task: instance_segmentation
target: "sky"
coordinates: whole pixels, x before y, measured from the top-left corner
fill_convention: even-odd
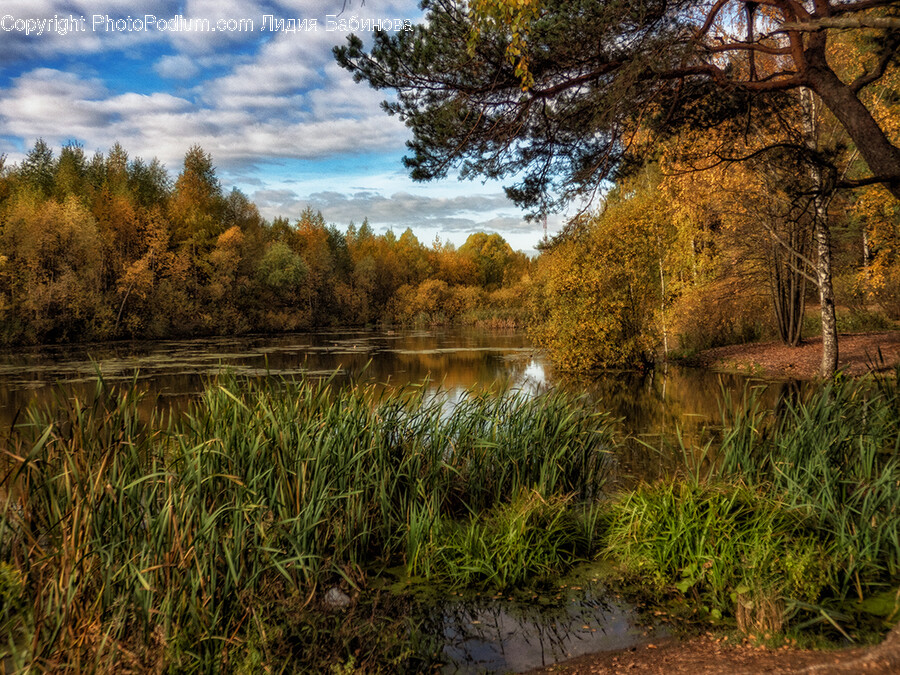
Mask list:
[[[474,231],[499,232],[516,249],[531,251],[543,235],[542,224],[525,222],[524,213],[506,199],[500,183],[449,179],[427,183],[411,182],[401,162],[409,132],[399,120],[384,113],[380,104],[386,95],[357,82],[333,60],[332,47],[345,42],[354,18],[417,22],[422,18],[416,0],[99,0],[0,0],[0,154],[17,163],[40,137],[56,149],[75,141],[89,154],[107,151],[117,140],[133,157],[158,158],[175,177],[187,150],[195,143],[211,154],[224,189],[238,188],[258,205],[263,216],[295,218],[309,205],[342,230],[367,218],[376,231],[412,229],[424,244],[438,238],[459,245]],[[561,225],[561,216],[547,223],[551,235]],[[370,45],[371,32],[353,30]]]

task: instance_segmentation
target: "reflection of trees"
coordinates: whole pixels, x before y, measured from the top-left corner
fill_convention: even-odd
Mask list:
[[[292,374],[310,372],[322,375],[338,368],[350,379],[360,378],[368,382],[402,385],[429,381],[450,391],[520,382],[528,362],[514,351],[529,346],[523,334],[501,334],[469,330],[442,331],[392,334],[367,331],[335,331],[274,337],[224,338],[63,348],[48,348],[7,356],[0,365],[0,425],[8,427],[16,411],[34,402],[40,405],[53,404],[56,396],[52,386],[59,380],[68,396],[92,392],[95,361],[109,380],[129,380],[139,369],[142,383],[152,395],[162,393],[160,407],[181,410],[203,387],[205,379],[224,368],[253,376]]]
[[[129,379],[139,367],[142,385],[149,390],[148,407],[156,392],[164,394],[159,406],[180,409],[203,387],[204,379],[224,366],[255,376],[310,372],[324,375],[341,366],[343,374],[337,383],[353,380],[398,386],[430,380],[433,385],[453,394],[475,387],[498,387],[505,383],[521,385],[532,356],[517,351],[530,345],[522,334],[501,334],[470,330],[389,333],[362,331],[337,331],[266,338],[218,339],[95,347],[89,350],[106,375]],[[600,408],[623,420],[623,431],[630,436],[616,451],[618,477],[638,476],[651,480],[683,464],[676,434],[680,431],[687,447],[699,448],[714,435],[721,421],[720,404],[723,391],[729,392],[735,406],[742,400],[746,377],[671,366],[661,371],[607,373],[590,380],[561,378],[548,372],[548,381],[582,392],[586,390]],[[50,384],[62,379],[68,396],[93,390],[93,382],[72,382],[92,377],[94,369],[84,348],[43,350],[7,357],[6,374],[0,377],[0,424],[8,425],[16,411],[33,401],[52,405],[55,395]],[[759,402],[770,409],[776,409],[777,387],[769,387]]]

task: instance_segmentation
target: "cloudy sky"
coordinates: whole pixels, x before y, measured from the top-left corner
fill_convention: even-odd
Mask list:
[[[540,225],[525,222],[520,211],[504,198],[500,184],[453,180],[419,185],[410,181],[400,162],[408,134],[401,122],[384,114],[379,105],[384,94],[357,83],[333,61],[332,47],[346,40],[339,21],[373,17],[417,22],[421,15],[415,0],[215,0],[0,0],[0,153],[17,163],[40,136],[57,149],[67,142],[79,142],[89,154],[106,150],[118,140],[132,156],[157,157],[176,175],[187,149],[196,142],[211,153],[224,188],[237,187],[254,200],[268,219],[280,215],[295,218],[306,205],[322,211],[326,220],[343,228],[366,217],[377,230],[412,228],[423,242],[431,243],[436,235],[460,245],[473,230],[499,231],[516,249],[531,250],[543,234]],[[311,27],[314,19],[317,30],[278,31],[280,19]],[[209,31],[196,30],[208,21]]]

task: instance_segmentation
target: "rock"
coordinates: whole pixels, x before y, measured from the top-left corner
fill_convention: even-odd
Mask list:
[[[346,610],[352,603],[352,599],[337,587],[331,587],[326,593],[324,599],[325,607],[331,610]]]

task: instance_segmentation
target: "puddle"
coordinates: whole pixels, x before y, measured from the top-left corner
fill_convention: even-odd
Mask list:
[[[637,624],[634,609],[628,605],[590,592],[582,592],[569,599],[565,606],[527,605],[520,602],[497,600],[483,606],[461,603],[447,609],[443,616],[445,645],[442,653],[449,660],[441,672],[451,674],[523,672],[599,651],[620,650],[645,644],[664,636],[662,629],[649,630]]]
[[[559,581],[557,586],[533,591],[517,591],[510,593],[443,592],[422,582],[396,583],[390,588],[412,594],[422,616],[419,629],[428,642],[439,647],[443,664],[439,672],[449,675],[523,672],[599,651],[623,650],[651,643],[669,635],[666,628],[646,624],[632,605],[615,594],[603,580],[610,575],[607,565],[600,563],[580,566],[576,571]]]

